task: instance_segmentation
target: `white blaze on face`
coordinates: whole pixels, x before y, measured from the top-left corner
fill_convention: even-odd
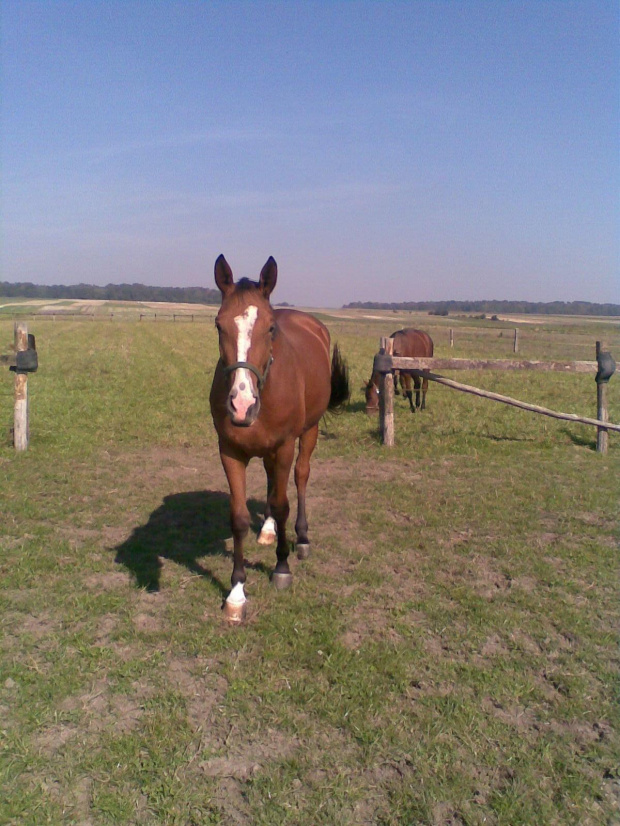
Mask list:
[[[255,403],[256,399],[252,387],[251,372],[244,368],[236,368],[231,393],[232,402],[237,418],[242,420],[246,417],[248,409]],[[235,317],[234,321],[238,331],[237,340],[237,362],[247,361],[247,356],[250,348],[253,329],[258,315],[257,306],[251,305],[246,308],[243,314]]]

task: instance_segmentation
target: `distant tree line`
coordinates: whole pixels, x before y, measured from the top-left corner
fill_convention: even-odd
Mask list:
[[[344,306],[344,309],[384,310],[401,311],[426,311],[434,315],[445,315],[457,313],[479,313],[491,315],[514,313],[521,314],[576,315],[611,316],[620,316],[620,304],[603,304],[581,301],[565,302],[561,301],[541,302],[482,300],[480,301],[441,301],[388,303],[380,302],[353,302]]]
[[[16,283],[0,282],[0,295],[6,297],[54,299],[74,299],[120,301],[141,301],[219,305],[221,301],[220,290],[198,287],[155,287],[138,284],[124,284],[100,286],[81,284],[68,286],[58,285],[47,286],[28,283]]]
[[[36,285],[28,282],[14,283],[0,281],[0,296],[22,298],[102,300],[113,301],[138,301],[219,305],[222,298],[218,290],[200,287],[159,287],[140,284],[111,284],[99,286],[85,284],[71,285]],[[352,309],[402,311],[426,311],[434,315],[445,315],[457,313],[477,313],[492,315],[512,313],[527,314],[620,316],[620,304],[600,304],[582,301],[558,302],[493,301],[439,301],[390,303],[380,302],[354,302],[344,305],[343,309]],[[283,301],[279,306],[292,306]]]

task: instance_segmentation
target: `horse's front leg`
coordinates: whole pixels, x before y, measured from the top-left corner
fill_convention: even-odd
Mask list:
[[[291,439],[283,444],[272,456],[265,460],[269,482],[268,495],[268,511],[276,522],[277,544],[276,549],[277,563],[271,580],[278,589],[288,588],[292,582],[292,576],[288,562],[288,557],[290,551],[286,533],[286,527],[290,510],[287,492],[287,487],[295,449],[295,440]]]
[[[242,622],[246,613],[246,599],[244,588],[246,577],[243,550],[243,543],[249,529],[250,521],[250,516],[246,500],[246,475],[247,461],[221,452],[220,456],[230,489],[230,521],[233,537],[233,572],[231,578],[232,589],[225,602],[224,607],[225,614],[228,621],[236,623]]]
[[[276,524],[271,512],[271,508],[270,504],[273,488],[274,461],[272,456],[268,456],[263,459],[263,462],[267,478],[267,491],[265,513],[265,518],[257,540],[258,544],[265,545],[273,544],[276,537]]]
[[[310,471],[310,459],[317,442],[319,429],[318,424],[300,436],[299,451],[295,467],[295,482],[297,490],[298,506],[296,522],[295,526],[297,555],[299,559],[306,559],[310,553],[310,543],[308,537],[308,525],[306,513],[306,492]]]

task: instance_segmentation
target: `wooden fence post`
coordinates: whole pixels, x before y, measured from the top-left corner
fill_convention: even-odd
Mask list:
[[[518,337],[518,328],[515,328],[514,332],[513,353],[517,353],[519,348]]]
[[[454,332],[452,328],[451,327],[449,333],[450,343],[450,347],[453,348],[454,344]]]
[[[27,373],[15,372],[14,387],[14,423],[13,438],[14,446],[17,451],[24,451],[28,448],[29,434]],[[14,343],[16,352],[28,350],[28,336],[27,325],[23,322],[16,322],[14,329]]]
[[[605,351],[604,344],[600,341],[596,341],[596,357],[598,364],[598,371],[596,376],[597,390],[597,419],[603,422],[609,422],[608,399],[607,388],[609,379],[615,370],[615,363],[610,353]],[[609,436],[607,428],[599,427],[597,430],[597,453],[607,454]]]
[[[394,375],[392,371],[388,373],[380,373],[379,386],[379,414],[380,428],[383,444],[387,446],[394,446]],[[383,337],[381,340],[381,352],[389,355],[393,355],[393,345],[394,343],[392,338]]]

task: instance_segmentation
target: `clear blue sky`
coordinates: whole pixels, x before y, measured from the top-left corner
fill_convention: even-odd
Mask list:
[[[620,302],[620,33],[618,0],[529,0],[369,2],[176,2],[172,0],[2,1],[2,266],[0,280],[52,284],[136,282],[168,286],[212,285],[215,256],[223,252],[237,276],[256,277],[269,254],[279,262],[279,282],[273,299],[302,305],[338,307],[351,301],[502,299]]]

